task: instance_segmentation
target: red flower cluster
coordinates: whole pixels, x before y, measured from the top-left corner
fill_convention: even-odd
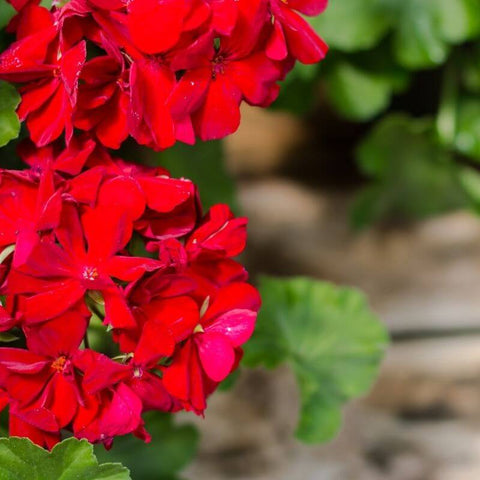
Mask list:
[[[75,128],[84,131],[105,146],[116,150],[130,134],[138,143],[162,150],[178,141],[194,143],[196,137],[205,140],[221,138],[236,131],[240,120],[239,104],[243,101],[256,106],[268,106],[278,95],[278,84],[296,61],[313,64],[325,56],[326,46],[301,15],[317,15],[325,9],[328,0],[86,0],[58,1],[52,11],[38,6],[39,0],[9,0],[19,13],[8,26],[18,39],[0,57],[0,79],[21,84],[22,101],[18,111],[20,118],[26,121],[32,140],[41,148],[65,134],[68,145]]]
[[[141,414],[149,410],[172,412],[187,408],[201,415],[206,407],[206,398],[237,366],[242,354],[241,347],[252,334],[260,301],[257,291],[247,283],[247,272],[233,258],[243,250],[246,238],[246,219],[234,217],[226,205],[216,205],[202,218],[196,188],[190,180],[171,178],[164,169],[140,166],[115,159],[91,140],[74,137],[68,148],[62,151],[53,144],[39,149],[29,143],[21,146],[21,156],[30,168],[22,171],[0,170],[0,291],[3,301],[0,311],[0,331],[12,333],[18,337],[15,347],[0,347],[0,405],[9,405],[11,435],[28,437],[38,444],[50,447],[60,440],[61,430],[68,430],[78,437],[110,446],[115,436],[131,433],[148,441]]]

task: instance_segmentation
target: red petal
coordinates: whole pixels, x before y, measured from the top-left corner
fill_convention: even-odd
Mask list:
[[[144,410],[157,410],[165,412],[171,411],[175,405],[172,398],[165,388],[161,379],[157,376],[148,372],[144,372],[141,378],[132,380],[130,384],[131,389],[142,399]]]
[[[22,420],[17,416],[11,413],[9,420],[9,435],[13,437],[25,437],[30,439],[34,443],[42,447],[53,448],[60,440],[60,432],[58,426],[56,431],[51,433],[43,431]],[[54,418],[53,413],[51,416]]]
[[[12,372],[28,375],[34,375],[42,371],[50,362],[49,360],[42,356],[37,355],[27,350],[5,347],[0,349],[0,364]]]
[[[106,109],[107,114],[98,125],[95,131],[97,137],[102,144],[108,148],[119,149],[123,141],[127,138],[129,133],[128,122],[129,96],[124,94],[121,92],[117,92]]]
[[[190,357],[192,349],[192,341],[188,340],[179,350],[174,357],[171,365],[164,369],[163,382],[167,390],[174,396],[182,400],[187,401],[189,397],[190,389],[190,379],[188,367],[190,361]]]
[[[243,309],[250,310],[255,312],[259,310],[261,303],[260,295],[254,287],[246,283],[235,283],[225,286],[219,290],[215,299],[208,309],[201,324],[204,325],[208,325],[216,318],[220,315],[229,311],[239,309]]]
[[[265,52],[268,57],[274,60],[281,61],[285,59],[288,55],[288,50],[286,41],[282,25],[275,17],[273,20],[273,29],[269,37]]]
[[[190,8],[190,2],[185,0],[134,0],[129,3],[128,25],[134,43],[144,52],[150,54],[165,52],[177,43],[181,33],[185,17]]]
[[[118,435],[123,435],[133,432],[142,422],[141,418],[142,406],[142,402],[132,390],[124,384],[120,384],[113,396],[112,402],[100,420],[100,430],[102,434],[111,437]]]
[[[138,279],[146,272],[150,272],[162,267],[162,263],[157,260],[143,257],[137,257],[115,256],[109,260],[105,268],[109,276],[125,281],[133,281]]]
[[[52,283],[50,291],[38,294],[28,298],[25,301],[25,309],[24,313],[27,322],[36,322],[50,319],[60,315],[79,301],[85,293],[85,289],[79,281],[73,279],[62,282]]]
[[[71,122],[71,105],[67,93],[63,87],[59,86],[53,96],[43,107],[29,115],[27,119],[27,126],[30,132],[31,138],[37,146],[41,147],[46,145],[57,139],[63,131]]]
[[[199,334],[195,336],[195,342],[197,346],[200,360],[205,371],[209,378],[217,382],[224,380],[230,372],[234,364],[235,358],[234,351],[231,343],[221,334],[207,332],[209,333]]]
[[[30,84],[26,89],[22,89],[22,99],[17,112],[20,120],[24,120],[28,115],[44,106],[56,92],[59,87],[59,83],[58,79],[48,79],[45,81]]]
[[[51,76],[52,68],[50,65],[42,65],[46,56],[48,47],[57,34],[57,29],[53,25],[48,29],[44,29],[37,33],[22,39],[14,43],[0,55],[0,78],[8,81],[21,82],[29,81]]]
[[[115,208],[111,206],[105,206],[101,205],[93,209],[88,210],[81,218],[88,245],[88,256],[97,264],[108,259],[124,248],[130,239],[132,234],[132,223],[128,221],[126,212],[119,208]]]
[[[63,207],[60,224],[56,230],[56,236],[63,249],[69,254],[71,259],[75,259],[77,264],[81,264],[85,261],[86,253],[84,235],[77,207],[73,204],[65,203]]]
[[[242,93],[246,100],[253,105],[263,105],[269,96],[270,91],[275,82],[281,78],[283,73],[279,67],[262,52],[258,52],[240,61],[231,62],[226,68],[229,76]]]
[[[51,396],[50,400],[46,406],[56,417],[59,427],[63,428],[69,424],[77,411],[78,403],[75,386],[69,381],[61,373],[57,373],[52,380],[51,387]]]
[[[169,103],[173,115],[180,117],[193,112],[197,110],[204,101],[211,78],[211,68],[201,68],[186,72],[175,86],[169,99]]]
[[[323,12],[327,8],[329,0],[288,0],[288,6],[293,9],[297,10],[308,16],[316,16]]]
[[[163,357],[171,356],[175,347],[175,341],[172,335],[166,326],[152,321],[147,321],[143,327],[142,334],[135,350],[134,359],[135,364],[142,365],[154,365]]]
[[[162,149],[174,145],[175,139],[174,123],[167,105],[167,100],[175,83],[175,75],[169,68],[154,60],[134,62],[130,70],[131,104],[129,121],[132,135],[141,143],[152,143],[155,148]]]
[[[98,194],[97,205],[111,206],[128,212],[130,220],[136,220],[143,214],[146,204],[145,196],[137,182],[132,178],[120,176],[108,180],[102,184]]]
[[[86,58],[86,41],[81,41],[77,45],[66,52],[62,57],[60,61],[61,71],[61,75],[67,92],[71,99],[72,105],[75,105],[79,77]]]
[[[162,324],[168,328],[177,343],[183,341],[192,333],[194,328],[199,322],[199,310],[197,304],[189,297],[177,297],[160,301],[154,301],[143,308],[143,311],[149,319]]]
[[[254,331],[257,313],[251,310],[237,309],[225,313],[216,318],[214,322],[207,327],[205,327],[205,332],[221,334],[229,340],[234,347],[239,347],[248,341]]]
[[[190,256],[195,256],[205,251],[214,253],[221,257],[232,257],[241,253],[245,247],[246,241],[246,232],[247,218],[243,217],[239,218],[234,218],[232,213],[227,205],[219,204],[211,208],[203,224],[190,237],[187,243],[186,248]]]
[[[163,213],[170,212],[178,206],[193,197],[195,193],[195,188],[191,181],[178,179],[155,177],[147,177],[138,180],[146,196],[148,206],[153,210]]]
[[[61,355],[70,355],[77,351],[84,337],[87,328],[88,320],[84,314],[74,310],[70,310],[64,314],[54,319],[40,325],[28,326],[24,327],[28,347],[31,351],[40,355],[47,356],[55,358]]]
[[[28,5],[28,8],[24,8],[19,16],[16,33],[19,40],[32,35],[43,30],[49,31],[53,24],[53,20],[51,12],[45,8],[34,5]]]
[[[328,47],[307,22],[298,14],[286,7],[281,6],[281,16],[280,20],[283,24],[285,36],[287,40],[288,47],[290,54],[304,64],[311,64],[316,63],[324,58],[328,50]]]
[[[202,140],[210,140],[219,139],[235,132],[238,128],[240,121],[240,113],[239,106],[241,98],[240,92],[236,86],[223,75],[219,75],[214,81],[211,81],[204,103],[200,110],[194,114],[193,119],[195,129]]]
[[[84,350],[75,355],[73,361],[76,367],[84,373],[82,385],[85,391],[89,394],[94,394],[109,387],[113,386],[129,375],[130,371],[129,367],[116,362],[104,355],[91,350]]]
[[[123,294],[116,286],[101,291],[105,302],[105,324],[111,325],[115,328],[132,328],[136,327],[136,322]]]

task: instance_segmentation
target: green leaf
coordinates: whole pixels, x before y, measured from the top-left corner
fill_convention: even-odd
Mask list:
[[[333,48],[348,52],[367,49],[376,45],[386,33],[390,26],[389,13],[384,0],[330,0],[328,8],[322,15],[311,19],[312,26],[327,42]]]
[[[415,120],[402,115],[391,115],[378,124],[365,139],[357,150],[357,161],[362,172],[371,179],[371,183],[361,191],[357,197],[352,210],[352,220],[355,227],[362,228],[375,221],[397,219],[401,220],[420,219],[456,208],[464,207],[468,203],[457,177],[457,167],[451,155],[437,143],[432,122],[428,120]]]
[[[350,63],[341,61],[335,63],[329,70],[325,77],[326,91],[329,98],[335,107],[344,117],[354,120],[366,120],[371,118],[386,108],[389,104],[393,89],[389,79],[379,74],[368,72]]]
[[[458,108],[457,121],[455,139],[454,141],[456,149],[463,154],[480,161],[480,98],[467,98],[460,101]]]
[[[195,182],[199,189],[203,206],[207,209],[217,203],[228,203],[232,208],[237,209],[234,184],[232,179],[226,170],[223,158],[223,144],[219,141],[199,142],[192,146],[178,143],[173,147],[161,153],[150,153],[149,164],[164,166],[171,172],[172,176],[188,178]]]
[[[331,284],[306,278],[295,278],[283,279],[262,277],[260,283],[263,305],[253,337],[246,346],[244,364],[253,367],[261,365],[271,369],[282,363],[287,363],[295,374],[300,389],[301,411],[296,435],[302,441],[312,443],[325,441],[334,437],[341,424],[341,407],[348,400],[367,392],[376,376],[388,339],[385,329],[368,307],[365,297],[354,289],[337,287]]]
[[[0,81],[0,147],[6,145],[9,141],[18,137],[20,130],[20,122],[16,113],[16,109],[20,101],[20,97],[16,90],[13,86],[6,82]]]
[[[130,470],[135,480],[168,480],[176,478],[178,472],[190,462],[194,456],[198,445],[199,437],[197,430],[192,425],[176,425],[170,415],[159,414],[158,412],[151,412],[145,415],[145,420],[152,438],[151,443],[147,444],[132,436],[117,438],[111,451],[107,452],[99,447],[97,451],[98,457],[104,461],[116,461],[126,465]]]
[[[394,33],[393,45],[395,54],[399,62],[407,68],[418,69],[438,65],[444,62],[450,50],[451,44],[457,44],[472,38],[480,32],[480,0],[388,0],[391,10]]]
[[[0,3],[0,29],[2,29],[6,27],[10,20],[15,14],[15,10],[10,4],[5,1],[1,2]]]
[[[80,441],[72,438],[66,440],[55,446],[51,453],[35,445],[29,439],[12,437],[0,439],[0,480],[115,480],[131,480],[127,469],[118,464],[109,464],[99,465],[93,453],[93,446],[85,440]]]

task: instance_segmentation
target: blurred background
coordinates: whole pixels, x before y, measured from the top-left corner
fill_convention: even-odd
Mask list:
[[[388,326],[392,339],[376,385],[367,397],[348,406],[341,434],[330,445],[304,446],[292,438],[299,408],[295,379],[287,369],[272,372],[243,370],[231,391],[212,396],[206,418],[193,420],[201,433],[198,456],[184,473],[186,478],[201,480],[479,480],[480,470],[480,219],[477,215],[480,202],[480,2],[471,0],[332,0],[326,13],[312,22],[332,48],[327,58],[319,67],[300,66],[291,74],[273,111],[244,108],[241,130],[223,144],[223,164],[235,185],[238,210],[250,218],[248,251],[245,258],[254,278],[258,274],[305,275],[359,288],[366,293],[375,312]]]

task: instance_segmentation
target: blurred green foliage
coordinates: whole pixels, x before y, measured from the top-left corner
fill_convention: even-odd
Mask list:
[[[404,115],[391,115],[380,121],[360,146],[357,151],[358,164],[365,175],[372,179],[371,183],[358,194],[352,210],[352,220],[355,227],[360,228],[379,220],[395,220],[407,218],[424,218],[456,207],[460,208],[466,205],[468,200],[458,176],[458,171],[453,161],[451,153],[443,148],[436,140],[433,122],[427,119],[414,119]]]
[[[369,123],[370,131],[352,151],[360,171],[368,182],[353,204],[352,219],[355,227],[365,227],[375,221],[396,221],[422,218],[460,207],[472,207],[477,210],[480,193],[473,192],[480,184],[471,180],[477,175],[480,159],[480,0],[330,0],[327,12],[312,21],[315,29],[327,41],[331,49],[325,61],[310,70],[306,78],[304,66],[297,66],[286,81],[286,86],[276,106],[300,114],[310,112],[321,101],[326,102],[341,117],[351,122]],[[311,96],[296,97],[297,89],[309,89]],[[318,103],[312,102],[312,94]]]

